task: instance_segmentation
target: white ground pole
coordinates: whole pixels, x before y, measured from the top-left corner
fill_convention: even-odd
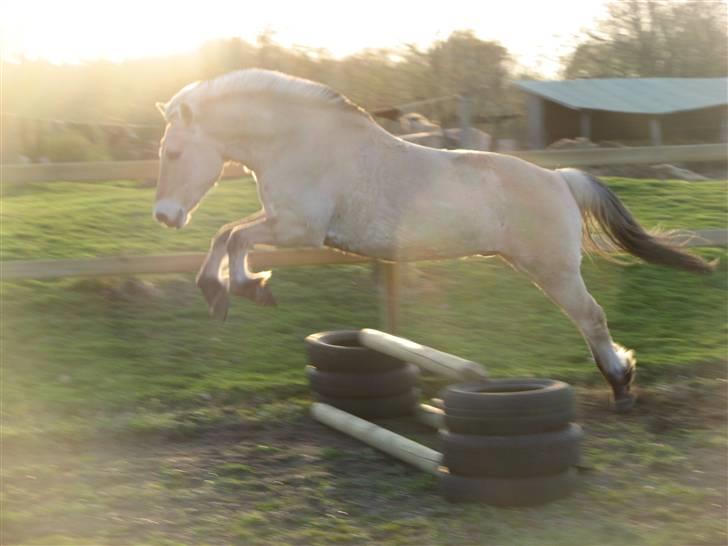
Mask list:
[[[415,413],[416,419],[421,423],[432,428],[439,430],[445,428],[445,413],[443,410],[427,404],[420,404]]]
[[[435,475],[442,462],[442,454],[432,449],[363,419],[324,403],[313,403],[310,411],[313,418],[326,425],[361,441],[419,469]]]
[[[488,373],[482,365],[417,343],[410,340],[372,329],[362,329],[359,333],[359,341],[361,345],[390,356],[404,360],[415,364],[423,369],[435,374],[462,381],[487,381]]]

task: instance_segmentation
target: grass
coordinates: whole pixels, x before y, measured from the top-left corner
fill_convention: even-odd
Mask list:
[[[583,389],[585,400],[599,400],[583,410],[587,431],[586,457],[596,471],[573,499],[538,509],[516,510],[443,506],[429,479],[345,438],[325,432],[304,417],[310,397],[305,383],[303,337],[318,330],[379,325],[376,284],[367,266],[335,266],[276,270],[271,283],[280,307],[265,310],[236,300],[225,325],[210,320],[190,274],[144,278],[155,289],[147,292],[119,278],[2,282],[2,349],[3,529],[11,543],[38,544],[365,544],[710,544],[726,542],[725,527],[711,505],[725,503],[718,486],[724,475],[725,429],[721,413],[725,387],[726,339],[726,252],[707,248],[700,254],[721,260],[720,273],[706,278],[640,263],[618,266],[599,259],[584,261],[586,282],[608,315],[614,339],[636,350],[646,410],[622,420],[601,409],[607,390],[574,326],[526,279],[495,259],[420,263],[406,270],[402,314],[402,335],[486,364],[493,376],[541,376],[565,379]],[[203,204],[188,227],[179,232],[161,229],[150,220],[153,190],[131,182],[88,184],[62,182],[3,188],[1,256],[3,260],[203,251],[218,225],[258,209],[254,185],[243,180],[222,184]],[[726,182],[607,180],[646,226],[687,229],[725,228],[728,215]],[[714,482],[690,481],[701,472]],[[701,408],[691,417],[693,402]]]

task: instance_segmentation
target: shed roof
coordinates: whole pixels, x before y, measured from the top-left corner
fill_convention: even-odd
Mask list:
[[[516,82],[517,86],[528,93],[537,95],[572,109],[583,109],[646,114],[662,114],[706,108],[728,104],[728,78],[612,78],[608,79],[585,79],[554,81],[532,81],[524,80]]]

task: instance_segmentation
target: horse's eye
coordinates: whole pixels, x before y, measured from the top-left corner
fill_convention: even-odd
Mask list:
[[[165,155],[168,159],[173,160],[179,158],[181,154],[181,150],[172,150],[168,149],[165,151]]]

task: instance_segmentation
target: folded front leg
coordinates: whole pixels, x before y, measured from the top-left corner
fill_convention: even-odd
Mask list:
[[[273,227],[276,221],[268,218],[264,218],[258,221],[235,228],[229,238],[227,246],[229,265],[229,293],[247,298],[259,305],[270,306],[277,304],[268,285],[268,281],[271,275],[270,271],[259,272],[255,273],[249,270],[247,260],[248,254],[255,244],[274,244],[278,243]]]
[[[197,287],[201,290],[206,301],[211,315],[215,318],[222,320],[226,319],[229,306],[229,297],[228,293],[229,283],[228,274],[226,269],[227,261],[227,246],[230,236],[234,229],[259,220],[264,217],[264,211],[259,211],[254,214],[245,218],[222,226],[212,240],[210,249],[198,273],[196,280]]]

